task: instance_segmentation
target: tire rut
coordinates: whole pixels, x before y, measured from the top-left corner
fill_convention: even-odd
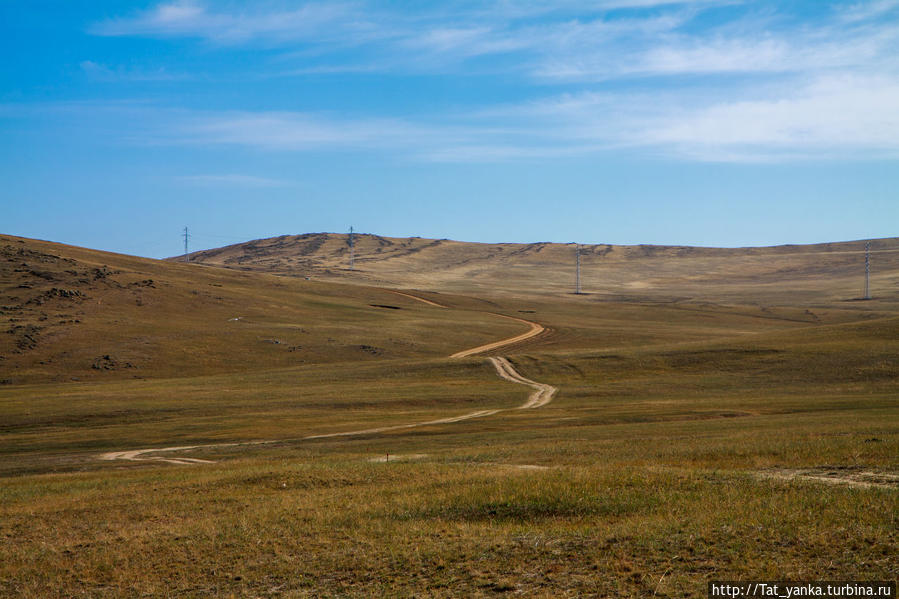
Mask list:
[[[520,374],[506,357],[494,356],[486,359],[495,367],[498,376],[510,382],[527,386],[533,389],[524,403],[516,408],[504,408],[480,410],[460,415],[427,421],[377,427],[358,430],[302,436],[301,440],[310,440],[369,435],[414,428],[447,424],[492,416],[505,411],[540,408],[551,402],[558,389],[551,385],[531,380]],[[180,465],[192,465],[214,463],[214,461],[180,456],[168,457],[155,454],[211,448],[274,443],[279,441],[255,441],[243,443],[228,443],[155,448],[109,452],[99,455],[99,459],[107,461],[121,460],[162,462]],[[497,313],[490,312],[489,314],[516,321],[530,326],[530,330],[517,336],[486,344],[452,354],[449,359],[461,359],[522,342],[542,334],[548,330],[538,323]],[[438,308],[447,308],[447,306],[407,293],[391,290],[392,293],[404,296]]]

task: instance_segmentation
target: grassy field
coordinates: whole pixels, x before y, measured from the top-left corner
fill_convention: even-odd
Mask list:
[[[890,290],[874,302],[848,302],[816,292],[815,303],[782,287],[728,299],[733,287],[715,297],[691,299],[503,292],[488,296],[460,283],[454,293],[414,292],[448,306],[442,309],[375,287],[153,261],[7,237],[2,309],[10,327],[0,350],[0,517],[0,595],[12,597],[705,597],[707,580],[895,580],[899,575],[899,318]],[[518,411],[529,390],[501,379],[482,356],[450,361],[450,353],[523,332],[524,327],[494,313],[540,322],[548,332],[502,351],[525,377],[559,387],[552,404]],[[168,455],[206,461],[189,464],[98,459],[103,452],[197,445]],[[353,436],[308,438],[314,435],[433,420],[484,409],[503,409],[490,417]]]
[[[264,272],[378,286],[411,287],[478,296],[551,296],[555,302],[559,295],[574,292],[576,244],[542,243],[469,243],[443,239],[397,238],[356,234],[355,239],[355,269],[350,271],[348,235],[316,233],[258,240],[191,254],[196,262],[245,271]],[[852,301],[863,296],[865,241],[751,248],[715,248],[641,245],[623,246],[602,244],[580,246],[581,288],[595,300],[689,302],[714,302],[757,306],[786,305],[816,307],[824,305],[851,306]],[[869,303],[865,310],[888,307],[892,310],[899,308],[899,238],[871,240],[871,282],[875,303]]]

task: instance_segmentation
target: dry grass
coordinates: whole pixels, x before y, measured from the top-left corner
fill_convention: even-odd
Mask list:
[[[542,243],[522,244],[489,244],[415,238],[387,238],[375,235],[356,235],[356,270],[348,270],[349,249],[347,235],[319,233],[264,239],[193,254],[195,260],[212,265],[293,276],[311,276],[334,281],[426,289],[476,296],[547,295],[557,297],[574,291],[575,244]],[[863,294],[864,241],[812,245],[751,248],[700,248],[696,247],[581,245],[581,280],[588,300],[706,302],[814,307],[837,303],[847,307]],[[895,310],[899,305],[899,238],[872,240],[872,289],[877,301],[866,305]]]
[[[239,272],[180,263],[170,263],[0,236],[1,315],[8,324],[7,334],[0,336],[0,381],[10,384],[81,381],[104,381],[112,379],[195,376],[351,361],[359,362],[446,356],[458,349],[518,333],[521,325],[478,312],[453,312],[433,307],[385,290]]]
[[[598,297],[428,295],[451,307],[443,310],[377,289],[135,259],[10,238],[3,242],[43,255],[56,281],[9,269],[4,305],[24,305],[4,315],[18,324],[80,319],[38,331],[35,348],[17,347],[18,332],[5,339],[0,411],[0,595],[12,597],[369,597],[373,596],[704,597],[708,579],[896,579],[899,574],[899,489],[890,483],[899,473],[899,323],[890,305],[828,301],[809,307],[778,289],[779,305],[756,304],[770,289],[736,302],[597,301]],[[511,350],[511,360],[525,376],[561,388],[553,403],[537,410],[509,410],[484,419],[355,437],[303,440],[306,435],[442,417],[478,409],[518,406],[529,391],[501,380],[484,359],[446,360],[454,351],[521,332],[523,326],[484,313],[489,310],[538,321],[552,332]],[[215,446],[174,453],[215,462],[194,466],[97,460],[102,451],[203,444]],[[80,290],[88,299],[58,297],[35,307],[25,295],[46,293],[46,285]],[[136,362],[134,368],[92,369],[88,357],[101,353]],[[120,272],[79,284],[81,273],[104,264]],[[153,278],[138,306],[130,282]],[[290,342],[310,349],[302,359],[282,346]],[[831,482],[771,473],[820,474]],[[862,478],[879,485],[844,484]]]

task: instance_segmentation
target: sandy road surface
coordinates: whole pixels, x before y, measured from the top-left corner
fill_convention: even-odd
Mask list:
[[[516,409],[525,409],[536,408],[544,406],[551,402],[557,388],[545,383],[540,383],[524,377],[515,370],[506,357],[492,357],[488,358],[495,367],[500,377],[515,383],[526,385],[531,387],[536,390],[529,396],[528,401]]]
[[[458,352],[450,356],[452,358],[461,358],[476,355],[529,339],[538,335],[546,330],[543,326],[537,323],[523,319],[492,312],[488,313],[492,315],[522,323],[531,327],[528,331],[514,337],[494,342]],[[447,306],[438,303],[415,295],[395,290],[389,292],[399,295],[439,308],[447,308]]]
[[[546,330],[542,325],[534,322],[518,318],[495,313],[489,313],[497,316],[526,324],[531,327],[529,331],[514,337],[483,345],[458,352],[450,356],[452,358],[462,358],[494,350],[505,346],[510,345],[529,339],[538,335]]]
[[[104,453],[98,457],[102,460],[153,461],[185,465],[205,463],[215,463],[214,460],[199,459],[180,456],[174,457],[159,456],[150,454],[184,451],[195,449],[218,447],[228,447],[274,443],[274,441],[249,441],[249,442],[210,444],[204,445],[182,446],[111,452]]]
[[[406,297],[435,307],[443,308],[447,308],[447,306],[438,303],[421,297],[406,293],[394,290],[388,290],[392,293]]]
[[[104,453],[99,456],[101,460],[153,461],[172,463],[181,465],[201,463],[212,463],[212,461],[195,458],[181,457],[175,457],[171,458],[163,456],[147,455],[151,453],[174,452],[213,446],[207,445],[196,445],[194,446],[186,446],[162,448],[134,450]],[[226,445],[237,445],[233,443]],[[217,447],[221,445],[213,445]]]
[[[494,365],[499,376],[508,381],[529,386],[536,390],[529,395],[527,402],[513,409],[527,409],[538,408],[546,405],[552,400],[557,388],[547,384],[533,381],[524,377],[516,371],[509,361],[503,357],[492,357],[487,359]],[[353,436],[371,434],[417,427],[452,423],[490,416],[510,409],[503,409],[481,410],[457,416],[422,422],[335,433],[313,435],[302,438],[306,440],[346,436]]]
[[[154,461],[185,465],[205,463],[213,463],[213,461],[179,456],[175,457],[160,456],[154,454],[184,451],[194,449],[270,443],[276,441],[256,441],[244,443],[229,443],[144,449],[102,453],[99,458],[103,460]],[[545,406],[551,401],[558,388],[528,379],[517,372],[506,357],[492,357],[487,358],[495,368],[500,377],[511,382],[528,386],[534,389],[525,403],[513,409],[530,409]],[[307,440],[367,435],[419,427],[453,423],[490,416],[511,408],[482,410],[456,416],[427,421],[341,432],[306,436],[301,440]],[[530,330],[520,335],[455,353],[449,358],[456,359],[474,355],[523,341],[542,333],[546,329],[537,323],[496,313],[490,314],[517,321],[530,326]],[[392,292],[440,308],[447,307],[425,299],[397,291]]]
[[[504,410],[498,409],[473,412],[458,416],[422,422],[388,426],[352,431],[314,435],[303,437],[303,440],[307,440],[348,436],[358,436],[425,426],[459,422],[465,420],[493,415]]]
[[[755,477],[762,479],[774,479],[786,481],[811,481],[833,485],[842,485],[859,488],[874,488],[899,489],[899,474],[867,471],[835,471],[830,468],[792,469],[785,469],[781,468],[754,472]]]

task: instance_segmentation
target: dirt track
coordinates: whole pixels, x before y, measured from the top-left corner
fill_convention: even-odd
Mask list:
[[[494,365],[500,377],[515,383],[527,385],[536,390],[529,396],[528,401],[517,409],[526,409],[542,407],[549,404],[558,388],[545,383],[540,383],[526,378],[519,374],[505,357],[493,357],[488,358]]]
[[[213,461],[186,457],[168,457],[151,454],[182,451],[193,449],[268,443],[272,442],[260,441],[245,443],[230,443],[173,447],[110,452],[99,455],[100,460],[154,461],[185,465],[204,463],[213,463]],[[495,368],[500,377],[511,382],[528,386],[534,389],[525,403],[513,409],[532,409],[547,405],[552,399],[558,388],[528,379],[517,372],[506,357],[491,357],[487,358]],[[305,440],[367,435],[412,428],[453,423],[490,416],[511,409],[510,408],[481,410],[461,415],[433,420],[334,433],[311,435],[301,438]],[[449,358],[454,359],[467,357],[517,343],[532,338],[546,329],[537,323],[496,313],[491,314],[516,321],[529,325],[532,329],[520,335],[455,353]],[[439,308],[446,307],[426,299],[393,290],[394,293],[408,297]]]
[[[438,303],[421,297],[406,293],[394,290],[389,290],[393,293],[402,296],[436,307],[443,308],[447,308],[447,306]]]
[[[205,447],[219,447],[224,445],[202,445],[173,447],[112,452],[105,453],[100,455],[100,460],[157,461],[183,465],[201,463],[212,463],[212,461],[195,458],[180,457],[174,458],[169,458],[162,456],[156,456],[144,455],[150,453],[171,452],[187,450]],[[237,445],[233,443],[226,445]]]
[[[820,468],[796,469],[788,469],[782,468],[765,470],[754,473],[756,477],[763,479],[771,479],[787,481],[810,481],[834,485],[844,485],[859,488],[876,488],[899,489],[899,474],[884,472],[875,472],[856,469],[833,467],[818,467]]]
[[[492,357],[488,359],[495,367],[499,376],[514,383],[526,385],[536,389],[529,396],[527,401],[516,409],[530,409],[544,406],[551,401],[557,389],[550,385],[533,381],[524,377],[518,373],[507,359],[502,357]],[[304,440],[347,436],[364,435],[424,426],[452,423],[489,416],[509,409],[493,409],[477,411],[458,416],[422,422],[335,433],[306,436]]]
[[[494,350],[529,339],[538,335],[546,330],[542,325],[534,322],[518,318],[495,313],[489,313],[497,316],[526,324],[531,327],[529,331],[514,337],[483,345],[458,352],[450,356],[452,358],[463,358]]]
[[[103,453],[99,456],[101,460],[153,461],[170,463],[182,465],[189,465],[203,463],[214,463],[214,460],[184,457],[167,457],[148,454],[183,451],[194,449],[217,447],[230,447],[244,445],[255,445],[271,443],[273,441],[249,441],[251,442],[228,443],[157,448]]]

